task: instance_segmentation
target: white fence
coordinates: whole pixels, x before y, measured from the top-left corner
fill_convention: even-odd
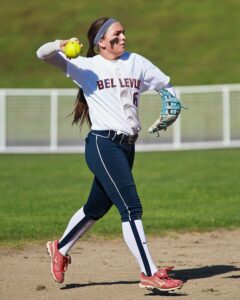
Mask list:
[[[147,129],[159,115],[161,103],[158,93],[146,93],[141,96],[139,111],[142,128],[140,136],[137,142],[137,150],[142,151],[209,148],[232,147],[240,147],[240,84],[226,85],[176,87],[176,91],[183,104],[190,109],[183,110],[179,119],[165,132],[161,132],[159,138],[148,133]],[[84,141],[88,128],[84,127],[80,134],[78,126],[72,126],[70,114],[73,110],[77,89],[0,89],[0,153],[9,153],[48,152],[84,152]]]

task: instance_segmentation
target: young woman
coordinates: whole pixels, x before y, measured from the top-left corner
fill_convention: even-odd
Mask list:
[[[37,56],[44,61],[58,67],[80,87],[74,114],[74,122],[82,125],[85,120],[89,123],[91,130],[86,139],[85,155],[88,166],[94,175],[91,191],[85,205],[74,214],[61,238],[47,244],[48,251],[51,257],[51,272],[56,281],[60,283],[64,281],[64,274],[70,262],[69,250],[77,241],[94,223],[106,214],[113,204],[116,206],[121,216],[123,235],[127,245],[137,261],[141,270],[140,283],[140,288],[156,288],[163,291],[175,290],[182,287],[183,282],[169,277],[167,273],[168,269],[158,269],[152,260],[146,240],[142,223],[142,208],[131,171],[134,162],[135,144],[141,127],[138,117],[138,108],[139,94],[147,90],[154,90],[158,91],[162,88],[169,89],[171,93],[175,93],[169,83],[171,79],[145,58],[137,54],[125,52],[126,38],[123,26],[118,20],[104,17],[93,22],[88,32],[89,48],[86,57],[80,57],[70,60],[63,53],[64,47],[69,40],[58,40],[44,44],[37,50]]]

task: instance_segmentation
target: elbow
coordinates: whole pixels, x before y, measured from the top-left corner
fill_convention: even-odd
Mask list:
[[[36,56],[40,59],[43,58],[41,56],[41,52],[39,48],[36,52]]]
[[[43,53],[42,48],[41,46],[36,52],[36,56],[40,59],[42,60],[46,58]]]

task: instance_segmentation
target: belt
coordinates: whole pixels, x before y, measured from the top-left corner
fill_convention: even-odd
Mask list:
[[[134,135],[128,135],[121,133],[122,134],[117,134],[117,131],[111,130],[92,130],[91,132],[96,135],[104,137],[112,140],[121,144],[122,143],[131,144],[135,143],[138,137],[138,134]]]

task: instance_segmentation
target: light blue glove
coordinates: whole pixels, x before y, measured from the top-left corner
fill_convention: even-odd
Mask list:
[[[148,130],[149,133],[153,133],[157,132],[161,130],[166,130],[168,126],[175,122],[178,117],[180,113],[182,108],[185,108],[181,103],[179,99],[178,99],[168,91],[165,89],[160,89],[160,91],[159,92],[163,103],[159,118],[156,120]]]

